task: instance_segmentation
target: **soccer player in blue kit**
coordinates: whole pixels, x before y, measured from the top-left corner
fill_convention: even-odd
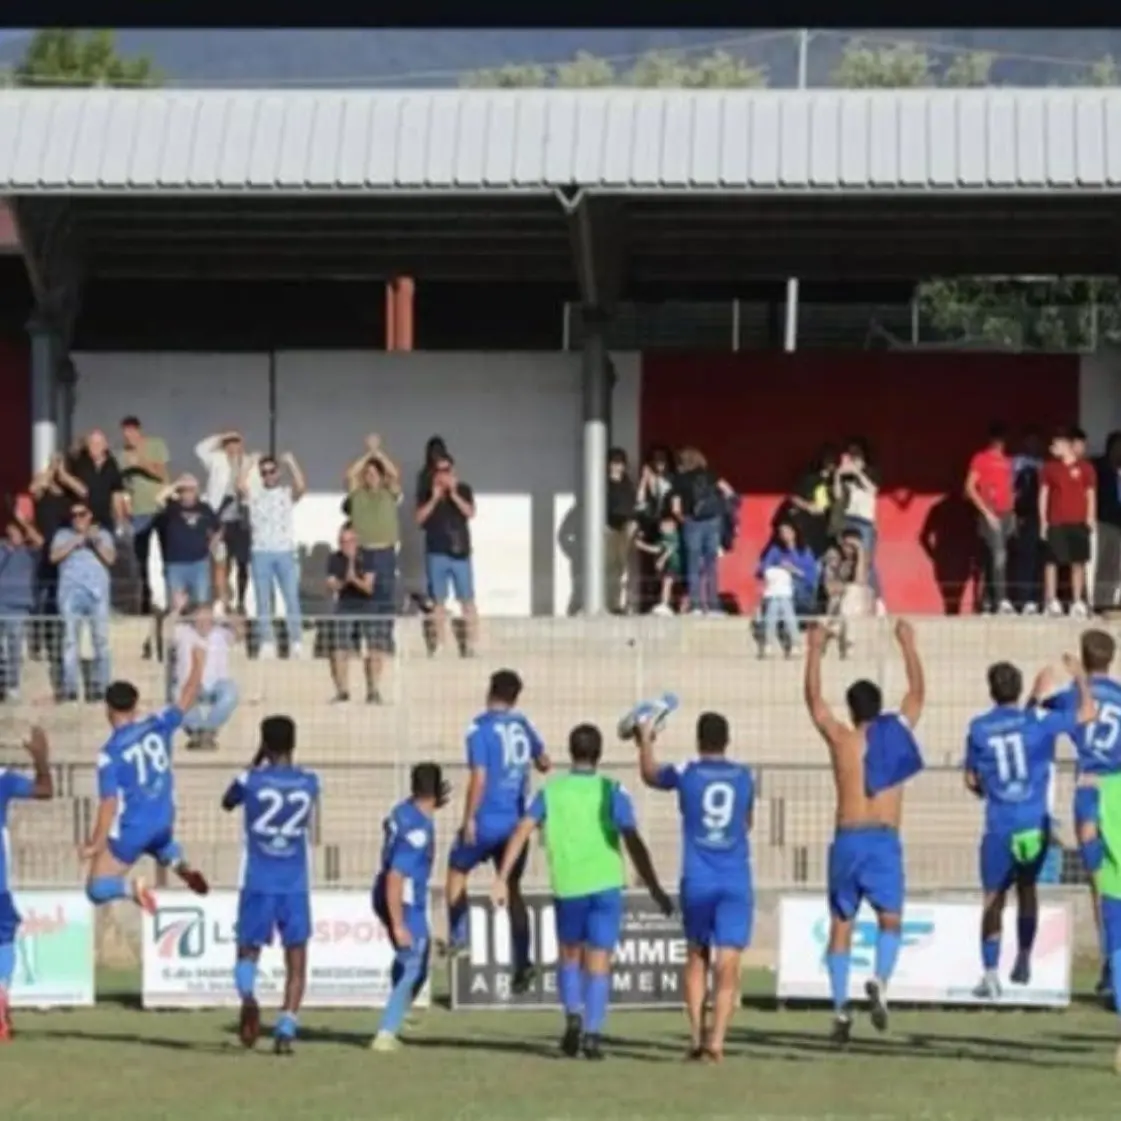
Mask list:
[[[880,1032],[888,1027],[886,992],[902,946],[902,914],[905,895],[904,862],[900,832],[904,783],[921,771],[924,763],[912,730],[921,716],[925,694],[924,674],[910,623],[900,619],[894,631],[903,657],[907,686],[898,714],[884,713],[882,692],[875,683],[863,679],[852,684],[845,694],[851,725],[838,721],[824,699],[821,681],[821,665],[826,638],[825,628],[813,624],[807,631],[804,696],[811,720],[828,745],[837,796],[834,838],[829,848],[827,866],[830,927],[825,964],[828,973],[834,1011],[833,1042],[844,1046],[851,1037],[852,1021],[848,1006],[853,924],[862,902],[866,900],[877,915],[878,927],[873,976],[865,984],[873,1026]]]
[[[682,830],[682,857],[680,903],[688,949],[684,986],[691,1036],[690,1059],[722,1060],[726,1032],[740,997],[742,953],[750,943],[754,908],[749,843],[755,784],[748,768],[725,757],[730,738],[728,720],[718,713],[706,712],[699,717],[696,728],[697,758],[680,765],[658,765],[654,755],[654,726],[645,720],[636,727],[641,777],[649,788],[677,792]],[[704,1013],[709,967],[716,971],[712,1032],[705,1040]]]
[[[12,1034],[9,994],[15,970],[15,939],[22,920],[16,908],[10,891],[7,840],[7,810],[10,801],[28,799],[50,800],[54,793],[53,782],[49,767],[49,743],[41,727],[33,727],[27,742],[24,746],[32,761],[34,773],[31,777],[0,766],[0,1045],[9,1042]]]
[[[182,726],[185,714],[195,704],[202,678],[206,651],[196,650],[177,703],[146,716],[138,714],[139,695],[135,686],[125,680],[112,683],[105,692],[106,716],[113,731],[98,757],[98,809],[92,836],[82,852],[89,865],[87,896],[97,906],[129,898],[150,914],[156,911],[155,896],[139,876],[129,882],[125,875],[143,855],[152,856],[160,865],[172,867],[185,884],[197,894],[205,895],[209,888],[203,875],[187,863],[174,837],[175,809],[172,744],[175,732]]]
[[[438,764],[427,762],[413,766],[410,778],[410,797],[395,806],[383,823],[384,838],[379,871],[373,884],[373,910],[387,930],[396,954],[392,970],[393,989],[370,1047],[376,1052],[394,1052],[400,1048],[399,1035],[410,1007],[427,982],[430,954],[430,931],[428,919],[429,883],[435,857],[435,812],[446,804],[450,791]]]
[[[471,724],[466,736],[467,762],[470,770],[461,828],[448,859],[446,895],[450,952],[456,953],[466,949],[468,917],[467,883],[470,872],[486,861],[499,865],[510,839],[526,811],[531,767],[544,774],[551,766],[541,738],[529,720],[515,708],[524,685],[517,673],[506,668],[491,675],[485,709]],[[510,878],[509,912],[514,970],[511,984],[514,992],[526,992],[535,976],[529,953],[529,919],[520,884],[529,850],[523,850]]]
[[[275,714],[260,722],[260,748],[250,768],[234,780],[224,796],[221,806],[228,811],[243,807],[245,852],[237,919],[237,960],[234,973],[237,990],[242,1002],[238,1033],[244,1046],[253,1047],[260,1035],[260,1009],[254,993],[260,952],[278,934],[285,952],[286,980],[283,1004],[274,1029],[274,1050],[277,1055],[290,1055],[297,1034],[298,1016],[306,984],[307,946],[312,932],[308,832],[321,789],[318,776],[293,764],[297,728],[290,717]]]
[[[1073,804],[1073,813],[1077,842],[1088,874],[1102,955],[1102,967],[1097,989],[1100,996],[1107,999],[1113,996],[1115,979],[1110,976],[1110,957],[1106,945],[1100,904],[1095,879],[1102,867],[1105,855],[1100,831],[1099,782],[1103,778],[1121,773],[1121,684],[1108,675],[1116,655],[1116,642],[1107,632],[1092,628],[1081,635],[1080,646],[1082,668],[1089,679],[1090,691],[1098,709],[1093,720],[1072,737],[1076,755],[1077,778]],[[1071,712],[1080,706],[1076,685],[1040,699],[1047,708]]]
[[[996,663],[988,671],[988,687],[994,707],[971,720],[967,733],[964,766],[965,786],[985,802],[985,824],[979,852],[980,877],[984,898],[980,932],[983,975],[974,995],[996,1001],[1002,993],[999,971],[1003,914],[1009,889],[1017,889],[1017,955],[1010,977],[1012,984],[1027,985],[1030,981],[1030,959],[1038,924],[1037,883],[1051,839],[1050,794],[1058,735],[1075,736],[1081,725],[1093,720],[1095,708],[1087,681],[1075,659],[1068,659],[1079,698],[1079,710],[1046,711],[1034,703],[1022,708],[1023,679],[1020,670],[1008,662]],[[1038,696],[1045,678],[1042,674],[1031,696]]]

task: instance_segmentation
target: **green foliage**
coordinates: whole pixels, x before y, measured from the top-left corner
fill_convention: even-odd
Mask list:
[[[117,54],[115,36],[111,30],[88,31],[49,29],[38,32],[33,36],[26,53],[15,72],[17,84],[32,86],[152,86],[160,84],[160,78],[149,59],[144,57],[124,58]]]

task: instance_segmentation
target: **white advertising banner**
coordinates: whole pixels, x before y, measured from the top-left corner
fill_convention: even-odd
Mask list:
[[[238,892],[219,889],[202,898],[180,891],[157,891],[157,915],[143,917],[142,998],[145,1008],[219,1008],[239,1005],[233,974],[237,950],[236,924]],[[384,1007],[392,988],[391,973],[395,953],[386,931],[371,909],[369,892],[324,889],[312,892],[313,933],[308,948],[308,976],[303,1007]],[[263,1007],[281,1006],[285,975],[283,948],[277,942],[261,951],[256,995]],[[426,1006],[430,998],[428,985],[416,1003]]]
[[[979,940],[981,909],[980,902],[908,902],[903,915],[903,945],[888,995],[896,1002],[964,1005],[993,1004],[991,1000],[975,997],[973,991],[980,979]],[[1016,954],[1016,913],[1011,906],[1005,913],[1000,964],[1002,995],[996,1003],[1009,1006],[1066,1007],[1071,1002],[1072,920],[1067,905],[1041,904],[1040,920],[1032,957],[1031,984],[1015,986],[1007,981]],[[807,896],[788,896],[780,901],[777,994],[779,1000],[829,1001],[830,991],[824,963],[830,916],[825,900]],[[874,913],[865,905],[856,917],[853,934],[850,998],[863,1001],[865,983],[872,974],[878,925]]]
[[[93,907],[83,891],[15,889],[12,900],[23,918],[16,939],[15,967],[10,999],[14,1007],[42,1009],[66,1007],[89,1007],[95,1004],[95,955]]]

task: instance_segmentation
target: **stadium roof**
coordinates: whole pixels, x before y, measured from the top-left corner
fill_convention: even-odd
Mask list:
[[[399,192],[536,192],[579,187],[620,193],[717,192],[1005,193],[1050,190],[1121,190],[1121,90],[913,90],[909,91],[475,90],[387,92],[123,90],[0,90],[0,193],[150,193],[353,194]]]

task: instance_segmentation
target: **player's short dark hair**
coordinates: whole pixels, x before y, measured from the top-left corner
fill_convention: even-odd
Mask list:
[[[853,683],[846,692],[846,703],[851,717],[854,724],[868,723],[881,715],[883,708],[883,697],[881,689],[875,683],[863,678]]]
[[[696,733],[698,749],[703,752],[710,753],[720,753],[724,752],[730,741],[729,723],[723,715],[715,712],[704,712],[697,718]]]
[[[292,718],[284,715],[273,715],[263,719],[260,724],[260,736],[262,749],[268,758],[275,758],[292,754],[296,745],[296,726]]]
[[[603,744],[602,732],[595,726],[589,723],[583,723],[573,728],[569,736],[569,751],[570,757],[574,763],[597,764],[602,756]]]
[[[1087,673],[1102,673],[1108,670],[1116,655],[1116,643],[1112,636],[1100,629],[1089,629],[1082,634],[1080,644],[1081,660]]]
[[[512,706],[517,702],[523,687],[522,679],[515,671],[508,669],[500,669],[491,676],[489,684],[488,695],[491,700]]]
[[[109,685],[105,693],[105,703],[111,711],[123,714],[131,712],[137,707],[139,700],[139,693],[136,687],[128,681],[118,680]]]
[[[1023,691],[1023,677],[1021,671],[1010,662],[1002,661],[990,666],[987,675],[990,696],[994,703],[1000,705],[1015,704],[1020,698]]]
[[[423,762],[413,766],[410,775],[410,784],[411,796],[415,798],[430,798],[438,801],[441,797],[444,787],[442,769],[439,764],[432,762]]]

